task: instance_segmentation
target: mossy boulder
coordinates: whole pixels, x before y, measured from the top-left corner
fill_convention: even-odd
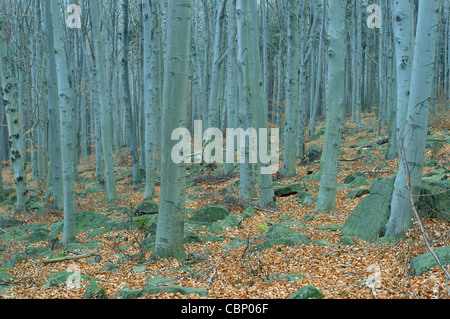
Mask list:
[[[288,299],[322,299],[323,295],[323,293],[317,288],[311,285],[307,285],[295,292],[290,296],[289,295]]]
[[[351,183],[358,178],[366,178],[365,174],[361,172],[354,172],[356,173],[352,173],[345,177],[343,181],[344,184],[349,184]]]
[[[239,216],[232,214],[230,214],[227,216],[222,220],[216,222],[211,225],[208,229],[209,232],[214,233],[225,230],[232,227],[239,228],[240,228],[243,218]]]
[[[357,189],[350,192],[346,194],[345,199],[353,199],[357,197],[360,197],[367,194],[370,194],[370,192],[368,188],[363,188],[365,189]]]
[[[29,243],[33,243],[42,241],[46,241],[48,239],[52,237],[49,230],[44,226],[40,226],[42,227],[33,227],[33,228],[29,236],[28,237],[28,241]]]
[[[7,216],[0,216],[0,228],[7,228],[12,227],[19,226],[23,224],[23,222],[15,219],[11,217]]]
[[[108,299],[105,289],[99,286],[96,281],[91,281],[88,287],[85,291],[83,295],[84,299]]]
[[[135,215],[148,214],[157,214],[159,211],[159,205],[156,203],[152,201],[144,201],[139,204],[136,207],[134,211]]]
[[[120,266],[114,263],[109,263],[107,264],[101,268],[100,267],[100,271],[110,271],[110,272],[119,270],[121,269]]]
[[[369,241],[373,241],[384,235],[385,227],[390,215],[390,200],[392,196],[394,178],[377,179],[369,189],[370,195],[364,197],[349,217],[343,227],[341,233],[342,237],[351,237],[355,236],[358,238]]]
[[[185,243],[202,242],[202,238],[196,233],[193,231],[185,231],[184,236],[184,241]]]
[[[294,184],[281,187],[277,188],[274,190],[274,194],[279,197],[283,197],[288,196],[295,194],[297,194],[302,191],[303,187],[303,184],[301,184],[297,183],[299,184]]]
[[[421,196],[419,197],[418,210],[422,217],[429,218],[437,218],[446,222],[450,222],[450,198],[449,194],[450,186],[450,179],[446,178],[446,174],[437,174],[425,177],[422,179],[421,190]]]
[[[353,188],[357,188],[362,186],[369,185],[369,183],[365,177],[361,177],[359,176],[354,179],[349,183],[345,184],[346,187]]]
[[[312,144],[310,148],[306,151],[306,154],[302,161],[303,164],[308,163],[321,160],[320,159],[322,154],[322,148],[314,144]]]
[[[224,206],[205,206],[192,215],[189,219],[190,222],[194,222],[199,224],[203,224],[205,225],[213,223],[219,220],[222,220],[226,218],[230,213],[226,207]]]
[[[250,252],[257,251],[261,251],[269,248],[273,246],[282,245],[288,246],[301,245],[307,245],[311,243],[311,240],[305,235],[299,232],[292,231],[289,227],[279,224],[275,224],[268,229],[266,233],[258,237],[258,239],[263,239],[264,242],[253,247],[249,250]]]
[[[414,258],[410,261],[410,269],[409,271],[411,275],[419,275],[427,272],[434,267],[438,265],[437,261],[431,253],[432,252],[428,252],[418,256]],[[446,266],[450,264],[450,246],[444,246],[433,251],[440,261],[442,265]]]
[[[86,275],[65,270],[55,273],[53,276],[48,282],[41,287],[41,289],[45,289],[45,288],[57,286],[65,283],[68,284],[74,282],[79,284],[81,279],[88,281],[91,279]]]

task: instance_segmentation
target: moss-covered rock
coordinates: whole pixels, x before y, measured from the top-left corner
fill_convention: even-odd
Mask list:
[[[317,288],[311,285],[308,285],[303,287],[287,298],[290,299],[322,299],[323,295],[323,293]]]
[[[88,287],[85,291],[83,295],[84,299],[108,299],[105,289],[99,286],[96,281],[91,281]]]
[[[364,197],[348,218],[342,229],[341,235],[350,237],[355,236],[358,238],[369,241],[373,241],[384,235],[385,227],[390,215],[390,200],[392,195],[394,180],[392,177],[375,181],[369,190],[371,195]]]
[[[427,272],[434,267],[438,265],[437,261],[431,253],[432,252],[428,252],[418,256],[414,258],[410,261],[410,275],[419,275],[423,273]],[[450,246],[445,246],[434,250],[434,252],[440,261],[442,265],[450,265]]]
[[[279,197],[283,197],[288,196],[295,194],[297,194],[302,191],[303,187],[303,184],[297,183],[298,184],[294,184],[281,187],[277,188],[274,190],[274,194]]]
[[[156,203],[152,201],[144,201],[139,204],[136,207],[134,211],[135,215],[148,214],[157,214],[159,211],[159,205]]]
[[[216,222],[216,221],[225,219],[230,213],[226,207],[224,206],[205,206],[197,211],[194,215],[189,218],[190,223],[191,222],[195,222],[201,224],[210,224]]]

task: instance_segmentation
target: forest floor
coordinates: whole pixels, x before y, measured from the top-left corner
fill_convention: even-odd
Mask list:
[[[39,263],[46,258],[24,260],[11,269],[0,266],[0,270],[9,274],[15,278],[15,284],[8,290],[0,293],[0,299],[21,298],[77,299],[82,297],[89,283],[82,278],[80,288],[69,288],[62,285],[41,289],[55,273],[65,270],[75,262],[82,274],[100,279],[97,283],[104,288],[109,298],[114,297],[120,289],[127,286],[134,290],[144,288],[149,277],[163,276],[173,279],[178,286],[208,289],[207,299],[237,298],[268,299],[285,299],[305,285],[313,285],[321,290],[325,299],[413,299],[450,298],[448,284],[442,270],[438,266],[423,274],[416,276],[409,275],[409,261],[416,256],[428,251],[417,226],[410,231],[404,241],[392,243],[377,244],[356,239],[356,245],[339,245],[341,227],[364,196],[348,199],[344,196],[351,190],[340,186],[337,193],[337,208],[330,212],[314,212],[314,205],[302,205],[293,196],[277,197],[277,211],[256,210],[253,216],[243,220],[240,228],[231,228],[214,235],[224,234],[223,241],[185,243],[185,250],[188,255],[200,254],[203,259],[186,267],[182,262],[172,259],[148,261],[140,263],[132,258],[122,258],[122,262],[118,263],[119,255],[132,256],[139,252],[139,239],[143,236],[139,230],[121,230],[91,238],[100,241],[98,248],[102,258],[97,262],[88,262],[88,258],[50,263]],[[338,183],[342,183],[343,178],[353,172],[364,172],[370,181],[376,178],[394,176],[398,165],[397,160],[384,161],[385,146],[370,150],[361,145],[357,147],[351,147],[362,140],[375,141],[387,136],[377,136],[375,114],[363,117],[363,127],[359,132],[354,123],[347,122],[341,145],[343,152],[340,158],[348,161],[340,161]],[[299,230],[311,239],[325,241],[331,245],[312,244],[291,246],[275,246],[259,252],[247,263],[241,262],[248,249],[246,245],[228,249],[222,249],[237,237],[253,239],[263,233],[266,226],[282,221],[284,215],[291,215],[289,220],[305,226]],[[114,202],[116,209],[110,209],[110,204],[105,199],[105,192],[89,193],[77,199],[77,210],[102,212],[112,218],[128,217],[117,208],[123,207],[134,208],[143,200],[145,184],[131,185],[129,173],[127,178],[119,180],[117,186],[120,199]],[[222,190],[238,180],[238,174],[226,179],[214,179],[214,174],[220,174],[219,170],[201,178],[188,175],[188,179],[196,178],[196,186],[188,188],[187,195],[195,195],[186,203],[186,207],[195,210],[207,205],[226,205],[231,213],[241,215],[246,207],[224,201]],[[436,219],[423,219],[424,226],[434,248],[450,244],[450,224]],[[96,184],[94,159],[79,165],[80,180],[76,183],[76,191],[80,193]],[[49,210],[41,213],[16,214],[15,218],[23,221],[27,224],[55,222],[62,219],[62,213]],[[29,244],[23,241],[0,243],[3,248],[0,258],[5,259],[24,251],[27,246],[47,245],[46,241]],[[281,184],[292,184],[301,181],[307,174],[320,170],[320,162],[298,165],[296,177],[276,180]],[[426,161],[433,157],[437,160],[448,161],[450,148],[447,144],[436,151],[426,150]],[[129,160],[125,160],[127,151],[123,149],[116,156],[116,172],[132,170]],[[201,298],[196,294],[185,295],[162,292],[155,295],[147,295],[142,298]],[[430,127],[433,137],[441,138],[449,133],[447,129]],[[282,277],[266,280],[267,276],[276,274],[301,274],[293,281]],[[10,169],[3,169],[3,183],[14,185]],[[117,263],[120,267],[113,272],[100,269],[108,263]],[[13,211],[4,206],[0,208],[0,216],[12,216]],[[306,150],[313,144],[321,145],[323,139],[307,139]],[[77,239],[80,243],[87,243],[86,232],[78,234]],[[318,186],[318,181],[302,181],[309,186]],[[195,230],[200,236],[211,235],[205,231]],[[317,188],[310,188],[309,193],[317,196]],[[93,252],[86,246],[79,254]],[[142,257],[150,259],[151,250]],[[119,250],[117,245],[126,245],[124,250]],[[89,177],[92,183],[81,183]],[[54,255],[64,252],[60,249],[55,251]],[[30,180],[29,185],[35,187],[35,182]],[[324,128],[322,122],[317,131]],[[427,167],[427,172],[434,170]]]

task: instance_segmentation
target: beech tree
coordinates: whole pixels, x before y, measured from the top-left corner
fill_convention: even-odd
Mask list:
[[[46,71],[47,93],[48,125],[49,125],[48,134],[48,141],[50,168],[51,183],[53,191],[53,205],[55,209],[62,210],[64,203],[62,174],[60,130],[60,116],[58,98],[58,81],[55,58],[54,43],[53,26],[52,22],[50,2],[46,1],[43,4],[43,18],[45,34]]]
[[[396,237],[405,234],[412,224],[414,215],[412,208],[412,202],[417,202],[417,196],[419,195],[424,163],[425,145],[428,128],[428,119],[431,100],[432,82],[435,64],[436,41],[437,31],[439,0],[430,0],[428,1],[419,1],[416,35],[414,45],[414,56],[412,65],[408,104],[406,112],[406,120],[403,130],[400,130],[399,151],[399,169],[396,176],[391,204],[391,214],[386,227],[386,236]],[[398,70],[405,62],[405,57],[398,54],[397,60]],[[400,12],[396,11],[398,17]]]
[[[100,24],[102,15],[101,15],[98,7],[100,3],[90,0],[89,4],[92,27],[92,37],[95,56],[91,57],[95,60],[96,71],[95,69],[96,74],[94,79],[97,83],[99,98],[99,105],[100,111],[99,113],[101,129],[101,136],[106,186],[108,199],[112,200],[118,197],[117,193],[113,161],[112,144],[111,109],[108,104],[105,65],[103,44]]]
[[[172,159],[171,153],[175,143],[172,139],[172,132],[177,128],[185,128],[187,124],[187,112],[190,54],[191,0],[171,0],[168,7],[166,52],[163,91],[163,106],[162,113],[163,119],[161,159],[161,194],[155,248],[152,256],[164,258],[171,257],[179,259],[184,258],[184,228],[186,185],[186,169],[184,163],[175,163]]]
[[[8,62],[8,31],[5,23],[0,21],[0,58],[1,84],[3,103],[2,103],[5,109],[9,132],[10,159],[14,169],[14,176],[17,198],[16,211],[23,211],[27,210],[28,200],[28,191],[26,187],[26,180],[23,151],[22,150],[20,141],[22,133],[19,129],[19,114],[17,105],[14,99],[14,79],[11,72],[11,66]]]
[[[129,51],[129,45],[128,47],[129,38],[128,33],[129,17],[128,0],[122,0],[122,8],[123,22],[122,31],[122,55],[121,64],[122,78],[121,84],[122,102],[125,109],[126,117],[126,125],[128,141],[130,151],[132,166],[132,181],[136,184],[140,182],[140,176],[139,155],[137,146],[135,121],[133,116],[130,93],[129,65],[128,61]]]
[[[299,86],[300,78],[299,74],[300,62],[299,39],[299,17],[300,0],[294,0],[286,2],[286,11],[288,16],[287,21],[287,56],[286,97],[286,122],[284,138],[284,157],[282,173],[286,176],[295,176],[296,172],[296,166],[297,154],[296,149],[297,145],[298,117]]]
[[[344,52],[346,0],[341,0],[337,1],[327,1],[328,23],[327,22],[328,64],[326,95],[327,106],[326,115],[325,137],[321,162],[321,177],[319,190],[315,210],[320,211],[328,211],[334,209],[336,204],[336,193],[338,169],[338,158],[340,147],[342,116],[342,112],[344,100],[344,81],[343,83],[345,65],[343,52]]]
[[[60,13],[61,4],[61,0],[51,0],[50,6],[53,29],[54,49],[55,53],[56,73],[58,80],[58,100],[60,117],[61,149],[64,204],[64,228],[63,232],[62,243],[66,246],[70,243],[76,241],[75,201],[74,177],[73,164],[73,148],[72,127],[73,123],[72,108],[73,91],[70,86],[65,45],[64,27],[62,17]]]

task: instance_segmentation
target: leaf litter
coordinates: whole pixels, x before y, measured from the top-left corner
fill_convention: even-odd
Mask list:
[[[409,261],[417,255],[428,252],[416,225],[408,232],[406,240],[399,242],[378,244],[355,239],[355,245],[340,245],[340,227],[365,195],[350,200],[344,197],[350,191],[344,187],[338,187],[335,210],[328,212],[314,212],[314,205],[305,205],[297,201],[294,195],[278,198],[276,211],[255,210],[253,216],[243,219],[240,229],[233,227],[217,233],[223,241],[185,243],[186,262],[169,258],[150,261],[151,249],[142,254],[139,247],[144,235],[140,230],[115,231],[89,238],[100,241],[98,248],[100,259],[94,263],[87,258],[45,264],[41,263],[45,258],[23,260],[11,269],[0,266],[0,270],[14,277],[14,284],[6,291],[0,290],[0,299],[82,299],[89,282],[81,278],[79,287],[69,287],[65,284],[52,287],[42,288],[56,273],[66,270],[75,264],[79,272],[91,278],[96,278],[99,285],[104,288],[109,298],[115,298],[118,292],[125,287],[135,290],[144,289],[149,278],[170,278],[167,282],[161,281],[159,285],[175,284],[181,286],[208,290],[207,299],[237,298],[242,299],[284,299],[302,287],[310,284],[320,289],[325,299],[449,299],[449,288],[444,273],[438,266],[423,274],[416,276],[409,275]],[[80,176],[92,182],[86,183],[76,182],[76,192],[86,194],[77,198],[77,210],[102,212],[113,218],[126,218],[120,207],[133,209],[142,201],[144,184],[130,185],[130,176],[118,180],[117,189],[120,197],[115,203],[115,209],[111,209],[111,203],[106,201],[104,192],[92,193],[85,192],[88,187],[96,186],[93,158],[79,165]],[[231,213],[240,216],[248,206],[238,199],[238,189],[230,187],[240,177],[235,173],[231,178],[213,177],[220,174],[220,169],[207,176],[187,176],[197,178],[196,185],[187,189],[187,196],[193,195],[185,207],[195,211],[206,205],[225,204]],[[373,160],[358,159],[357,148],[351,147],[362,137],[358,134],[345,135],[341,147],[344,151],[340,158],[350,160],[339,162],[338,184],[344,177],[355,172],[365,172],[370,180],[394,175],[398,165],[396,160],[384,161],[383,149],[369,150]],[[279,223],[289,214],[289,227],[306,235],[313,241],[310,245],[276,246],[250,254],[248,249],[258,243],[254,240],[264,232],[261,226]],[[435,248],[450,244],[450,223],[434,219],[422,219],[424,226]],[[26,224],[52,223],[62,219],[62,212],[51,210],[51,196],[47,198],[45,214],[19,213],[14,216]],[[2,242],[0,259],[4,260],[22,252],[28,246],[47,245],[44,241],[31,244],[18,241]],[[299,160],[296,177],[290,178],[278,177],[280,184],[296,184],[310,172],[321,170],[317,162],[301,165]],[[116,158],[116,173],[127,171],[131,167],[126,150],[122,149]],[[203,298],[196,294],[182,295],[178,293],[145,294],[142,298]],[[314,198],[317,194],[318,181],[303,181]],[[375,128],[375,114],[363,119],[363,125]],[[3,172],[4,183],[13,185],[13,176],[6,168]],[[448,160],[449,148],[448,144],[435,155]],[[111,272],[101,268],[110,263],[117,263],[119,268]],[[12,211],[4,206],[0,208],[0,215],[12,217]],[[77,235],[78,242],[87,244],[87,232]],[[205,228],[192,230],[201,236],[211,235]],[[364,138],[377,139],[376,133],[365,133]],[[279,274],[301,274],[289,280]],[[308,137],[306,148],[319,142]],[[350,130],[356,130],[354,123],[345,123]],[[92,249],[86,248],[76,254],[90,253]],[[425,161],[431,159],[431,152],[426,152]],[[439,136],[443,131],[433,130],[434,135]],[[242,244],[233,246],[238,238],[242,240]],[[61,249],[56,249],[54,255],[64,253]],[[158,184],[156,190],[158,202],[160,188]],[[30,181],[29,186],[35,186],[35,181]],[[427,168],[428,173],[435,168]]]

